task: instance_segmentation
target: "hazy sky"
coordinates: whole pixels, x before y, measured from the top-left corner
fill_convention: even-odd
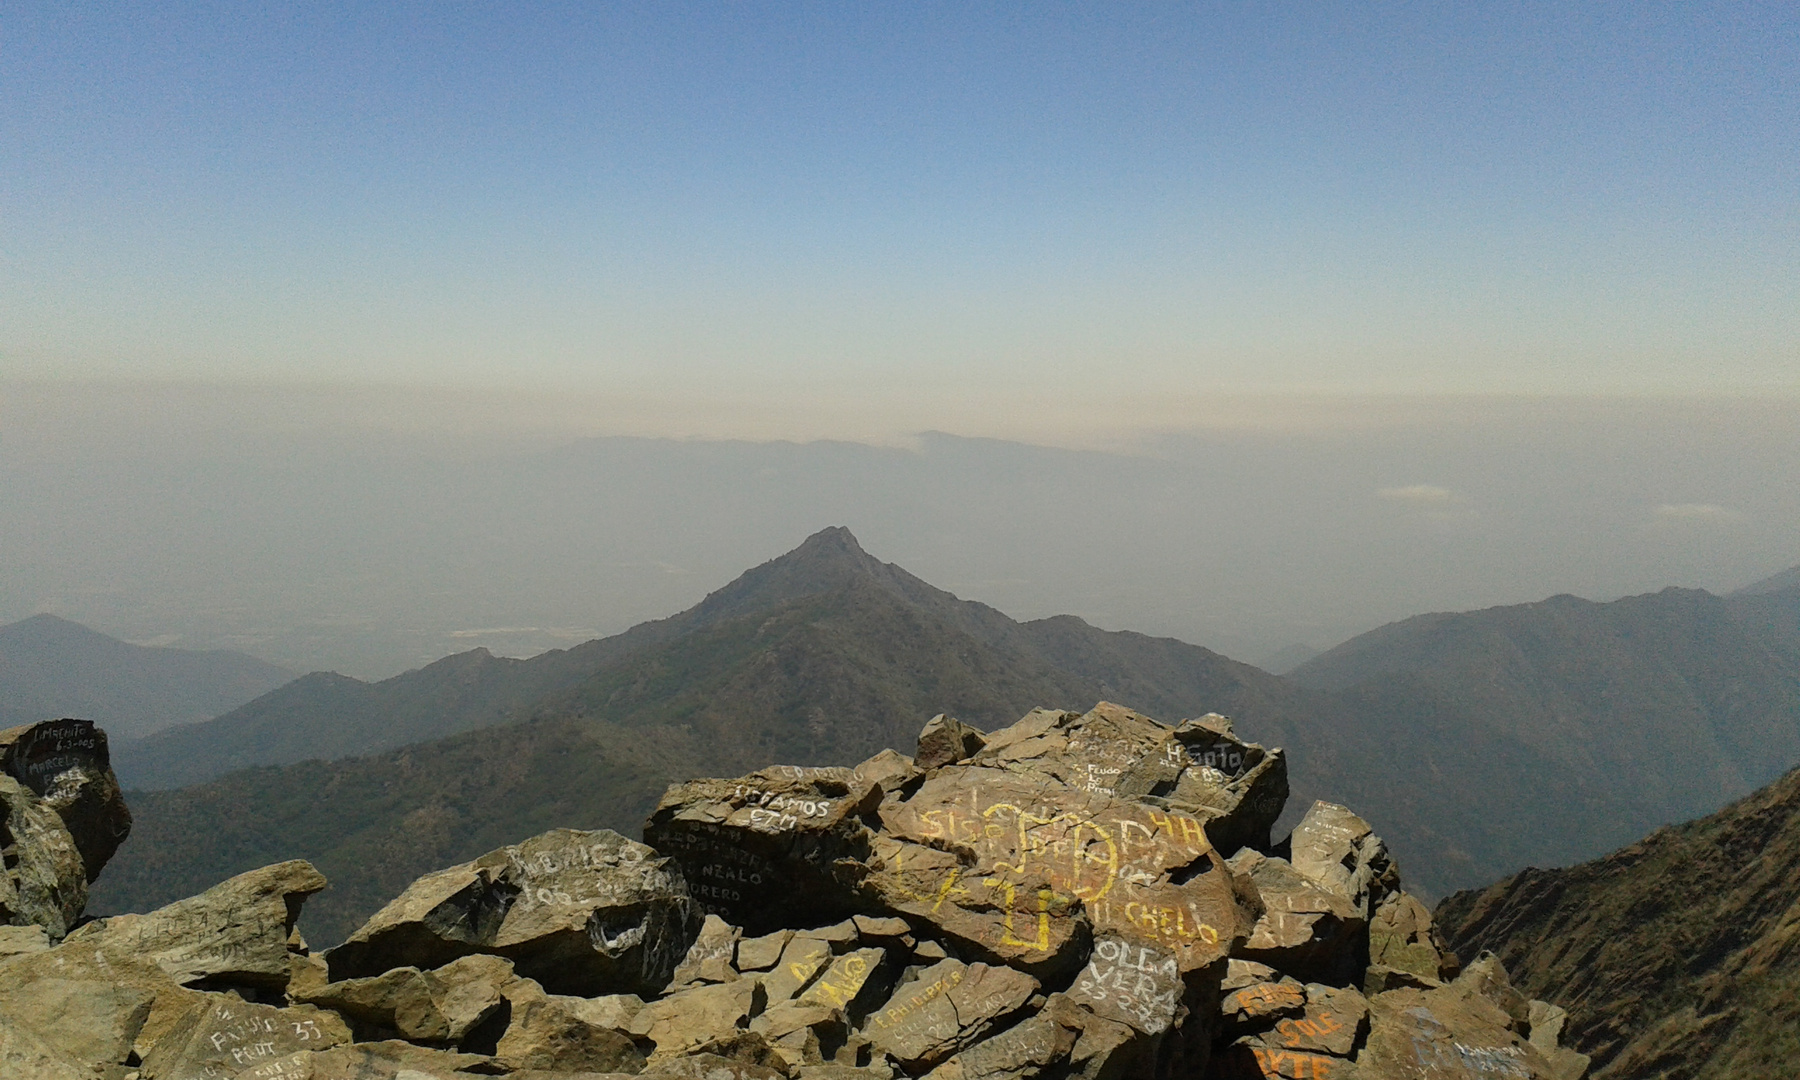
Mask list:
[[[973,434],[1021,434],[1037,412],[1091,406],[1168,427],[1220,390],[1793,394],[1800,386],[1797,21],[1790,4],[1199,5],[1195,4],[39,4],[24,0],[0,18],[0,375],[508,387],[610,393],[671,431],[708,433],[713,417],[775,405],[777,434],[813,434],[850,410],[871,435],[937,427]]]
[[[233,4],[13,2],[0,11],[0,621],[50,610],[135,639],[241,646],[283,662],[380,675],[475,643],[520,653],[671,613],[825,525],[848,524],[875,554],[1022,618],[1071,611],[1107,626],[1174,634],[1250,659],[1294,641],[1320,646],[1417,611],[1689,585],[1728,590],[1800,560],[1800,24],[1791,4]]]

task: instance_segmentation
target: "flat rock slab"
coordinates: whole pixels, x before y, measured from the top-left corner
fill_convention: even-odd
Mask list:
[[[1543,1052],[1509,1028],[1510,1016],[1486,998],[1454,986],[1430,991],[1402,989],[1384,993],[1370,1001],[1371,1025],[1366,1046],[1356,1059],[1358,1080],[1423,1080],[1443,1076],[1514,1078],[1518,1080],[1556,1080],[1556,1067]]]
[[[66,945],[98,950],[112,957],[150,958],[179,985],[224,984],[282,990],[291,974],[290,945],[303,900],[326,887],[326,878],[304,860],[291,860],[238,875],[200,894],[142,915],[120,915],[89,923],[70,937]]]
[[[553,992],[587,996],[609,993],[657,993],[664,989],[698,934],[703,917],[681,880],[653,850],[608,830],[588,832],[560,828],[420,879],[325,957],[333,980],[373,976],[396,966],[435,968],[462,956],[485,952],[512,960],[520,976],[535,979]]]
[[[192,1008],[182,1020],[158,1040],[143,1061],[142,1080],[187,1080],[191,1077],[234,1077],[255,1067],[268,1065],[297,1053],[349,1044],[351,1033],[337,1014],[306,1005],[282,1008],[246,1002],[233,995],[208,994],[208,999]]]
[[[977,963],[972,965],[946,959],[919,972],[916,978],[899,986],[884,1004],[870,1014],[861,1032],[876,1050],[889,1055],[914,1072],[934,1064],[988,1035],[998,1021],[1020,1009],[1039,988],[1037,980],[1019,971]]]

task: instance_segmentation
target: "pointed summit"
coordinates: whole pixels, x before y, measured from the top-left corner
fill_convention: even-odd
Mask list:
[[[934,593],[938,591],[897,567],[879,561],[865,551],[846,527],[834,526],[818,531],[793,550],[747,571],[732,582],[709,595],[687,614],[695,623],[708,623],[805,597],[838,591],[860,582],[876,584],[907,596],[921,589]]]

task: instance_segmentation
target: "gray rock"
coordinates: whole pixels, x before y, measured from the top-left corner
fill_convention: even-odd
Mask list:
[[[845,920],[863,909],[836,874],[841,859],[859,863],[867,858],[871,834],[863,819],[881,804],[885,789],[848,768],[804,768],[783,766],[766,769],[735,779],[704,779],[671,786],[645,825],[645,841],[678,863],[697,904],[754,934],[771,931],[782,925],[821,925]]]
[[[60,816],[48,803],[10,775],[0,774],[0,845],[10,853],[0,871],[0,917],[14,925],[40,925],[52,941],[62,939],[80,918],[87,900],[88,879],[81,854]]]
[[[106,733],[87,720],[67,718],[34,723],[0,732],[0,771],[12,777],[40,798],[62,819],[83,860],[87,881],[92,882],[129,833],[132,819],[111,767]]]
[[[485,953],[512,959],[520,976],[535,979],[552,992],[580,995],[661,992],[697,936],[703,918],[682,881],[653,850],[608,830],[591,832],[557,829],[418,880],[326,956],[333,980],[373,976],[398,965],[433,969],[461,956]]]

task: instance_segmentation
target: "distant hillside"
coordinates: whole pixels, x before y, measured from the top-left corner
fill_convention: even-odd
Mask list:
[[[982,605],[962,601],[863,553],[848,531],[820,532],[788,556],[756,568],[686,613],[547,658],[520,662],[467,654],[374,686],[336,676],[312,675],[235,714],[198,728],[208,736],[183,745],[196,756],[271,740],[283,754],[357,738],[385,738],[451,717],[497,716],[510,694],[513,723],[412,745],[372,758],[253,769],[183,790],[132,793],[138,826],[94,890],[93,910],[144,908],[274,857],[312,858],[335,882],[331,891],[308,906],[308,932],[328,941],[387,898],[386,885],[541,828],[545,806],[560,806],[556,821],[634,833],[666,782],[702,774],[731,775],[774,762],[846,765],[890,746],[909,751],[925,719],[945,710],[986,728],[1013,721],[1034,706],[1085,707],[1110,694],[1177,718],[1219,708],[1270,731],[1302,729],[1286,713],[1302,706],[1292,688],[1266,673],[1177,641],[1101,631],[1070,617],[1021,625]],[[425,821],[443,824],[442,843],[404,841]],[[408,702],[400,689],[438,692],[439,708]]]
[[[1800,591],[1727,599],[1696,590],[1669,589],[1603,604],[1562,595],[1534,604],[1414,617],[1360,636],[1299,667],[1289,678],[1300,685],[1328,692],[1360,729],[1381,731],[1397,752],[1414,758],[1409,798],[1431,799],[1437,791],[1456,791],[1459,801],[1415,817],[1445,861],[1423,875],[1438,887],[1464,886],[1530,864],[1568,864],[1615,848],[1661,824],[1700,816],[1769,782],[1800,759]]]
[[[77,716],[101,723],[116,742],[146,735],[161,729],[216,716],[292,679],[294,673],[272,664],[232,651],[196,651],[133,645],[52,615],[40,614],[0,628],[0,728],[63,716]]]
[[[1068,617],[1021,625],[985,605],[959,599],[865,553],[846,529],[824,530],[788,554],[750,570],[687,611],[608,638],[522,660],[502,659],[476,649],[375,684],[324,673],[307,676],[210,722],[173,729],[117,751],[115,766],[126,788],[153,790],[190,785],[245,767],[362,755],[539,715],[608,715],[599,687],[617,694],[618,672],[686,665],[695,642],[668,656],[659,651],[712,627],[810,597],[858,594],[863,618],[853,631],[876,656],[846,663],[846,670],[887,664],[884,686],[870,686],[867,715],[850,725],[850,753],[868,753],[912,738],[924,716],[948,709],[981,726],[1009,723],[1032,705],[1084,701],[1104,689],[1170,715],[1206,710],[1201,699],[1227,703],[1246,695],[1268,704],[1294,695],[1270,675],[1192,645],[1133,634],[1110,634]],[[684,683],[651,678],[639,696],[666,693],[690,699],[697,685],[716,685],[723,676],[716,657]],[[900,696],[913,704],[897,718],[876,712]],[[831,709],[833,691],[821,683],[815,709]],[[891,668],[903,649],[921,651],[902,668]],[[804,659],[803,650],[789,642],[785,654]],[[980,669],[978,677],[956,670],[968,664]]]
[[[1800,769],[1709,818],[1662,830],[1605,858],[1563,870],[1527,870],[1482,891],[1455,894],[1440,905],[1436,918],[1460,956],[1494,949],[1527,997],[1556,993],[1572,1014],[1562,1042],[1593,1056],[1596,1078],[1626,1080],[1672,1077],[1702,1080],[1791,1077],[1800,1058]]]
[[[308,909],[318,935],[382,897],[378,882],[431,868],[441,849],[400,844],[373,864],[354,838],[424,819],[460,822],[446,835],[457,859],[485,850],[468,835],[524,837],[540,806],[584,800],[581,821],[633,834],[663,782],[708,773],[728,776],[771,763],[848,764],[889,746],[909,752],[921,723],[940,710],[985,727],[1011,722],[1033,706],[1083,707],[1110,699],[1170,721],[1215,710],[1235,717],[1245,736],[1288,749],[1296,809],[1327,793],[1359,808],[1388,840],[1416,890],[1429,897],[1494,879],[1528,864],[1568,864],[1609,850],[1660,823],[1716,808],[1799,758],[1800,688],[1782,650],[1759,643],[1777,638],[1789,594],[1771,594],[1761,630],[1738,602],[1680,590],[1603,605],[1562,597],[1537,605],[1412,620],[1365,636],[1326,656],[1345,684],[1331,689],[1282,678],[1177,640],[1101,630],[1068,615],[1021,624],[984,605],[963,601],[863,552],[848,531],[832,528],[722,588],[688,611],[598,642],[520,662],[470,652],[372,686],[337,676],[311,675],[225,718],[154,739],[166,775],[211,775],[257,762],[287,762],[179,791],[134,792],[139,828],[96,886],[96,908],[138,909],[276,857],[309,857],[336,875],[333,893]],[[587,777],[616,776],[601,789],[571,794],[530,763],[560,755]],[[506,778],[498,804],[467,793],[469,772]],[[372,753],[381,757],[319,765],[296,761]],[[221,820],[266,822],[255,836]],[[282,818],[283,807],[309,807],[304,820]],[[535,748],[529,760],[514,753],[521,739]]]
[[[1741,588],[1729,595],[1736,597],[1756,595],[1800,589],[1800,564],[1786,570]]]

